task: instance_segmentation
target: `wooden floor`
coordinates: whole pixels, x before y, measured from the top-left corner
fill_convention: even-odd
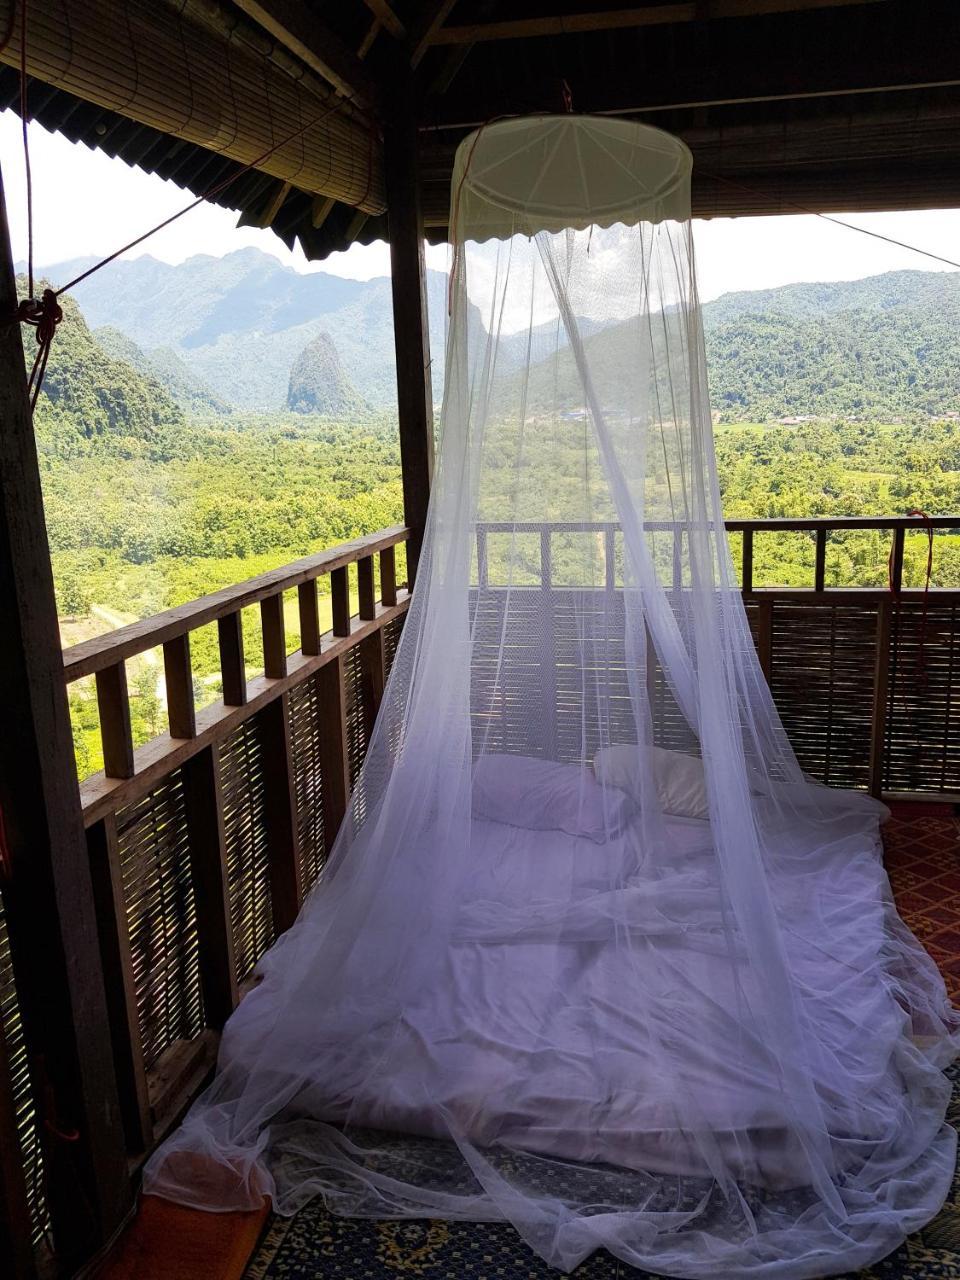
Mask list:
[[[208,1213],[184,1208],[151,1196],[144,1196],[135,1220],[97,1275],[97,1280],[240,1280],[269,1216],[269,1206],[252,1213]]]

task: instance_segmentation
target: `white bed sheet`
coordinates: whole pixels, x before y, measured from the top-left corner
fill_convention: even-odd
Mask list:
[[[376,1055],[340,1050],[330,1065],[323,1097],[302,1098],[308,1113],[329,1121],[431,1136],[462,1135],[479,1148],[497,1147],[657,1172],[704,1174],[721,1160],[742,1177],[771,1187],[803,1183],[809,1165],[791,1137],[783,1082],[764,1048],[765,992],[724,932],[708,822],[666,819],[671,857],[657,857],[658,875],[645,870],[637,827],[602,845],[554,831],[531,830],[476,820],[473,825],[473,873],[465,889],[463,912],[443,962]],[[886,880],[876,847],[825,872],[823,862],[787,866],[779,893],[811,1047],[810,1072],[824,1063],[830,1131],[855,1156],[857,1142],[878,1131],[901,1086],[887,1048],[872,1076],[837,1090],[846,1057],[862,1075],[864,1027],[885,1047],[902,1040],[903,1012],[885,979],[881,942]],[[757,1034],[749,1039],[729,1011],[750,1008]],[[730,1038],[728,1071],[717,1062],[714,1045]],[[840,983],[856,987],[856,998],[834,999]],[[855,1020],[836,1012],[840,1005],[858,1010]]]

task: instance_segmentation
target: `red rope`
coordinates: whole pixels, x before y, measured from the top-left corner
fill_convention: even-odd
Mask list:
[[[3,809],[0,805],[0,878],[9,884],[13,877],[13,862],[7,835]]]

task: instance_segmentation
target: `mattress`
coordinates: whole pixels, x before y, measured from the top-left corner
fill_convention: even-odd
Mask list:
[[[475,819],[462,907],[442,959],[396,1023],[372,1032],[353,1051],[338,1040],[322,1084],[301,1096],[302,1113],[330,1122],[437,1137],[459,1137],[473,1145],[657,1172],[701,1174],[721,1165],[746,1180],[774,1187],[797,1185],[808,1177],[809,1164],[793,1137],[791,1084],[765,1050],[764,1019],[774,1016],[760,976],[746,964],[721,894],[708,822],[667,818],[665,846],[651,865],[636,825],[602,845],[556,831],[531,830]],[[783,866],[777,894],[806,1031],[797,1087],[822,1075],[820,1098],[837,1143],[855,1159],[857,1144],[876,1134],[900,1086],[888,1051],[864,1080],[863,1025],[887,1048],[899,1038],[904,1014],[883,978],[885,878],[875,846],[826,870],[821,858]],[[862,1077],[843,1087],[845,1062]],[[726,1061],[717,1061],[716,1045],[730,1045]]]

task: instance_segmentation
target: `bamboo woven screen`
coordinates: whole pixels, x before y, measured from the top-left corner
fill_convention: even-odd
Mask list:
[[[24,1041],[3,903],[0,898],[0,1034],[3,1038],[8,1071],[27,1195],[32,1241],[37,1246],[50,1227],[44,1192],[43,1157],[38,1134],[37,1119],[31,1088],[26,1046]]]
[[[292,689],[289,698],[289,708],[300,857],[300,880],[307,889],[314,883],[326,859],[327,849],[323,803],[322,753],[321,739],[324,732],[317,677],[313,677]]]
[[[27,39],[28,74],[87,101],[247,165],[257,160],[257,168],[307,192],[335,198],[373,215],[384,212],[381,154],[377,136],[332,92],[325,98],[257,52],[219,36],[160,0],[44,0],[30,0]],[[15,21],[12,37],[0,54],[0,61],[20,65],[20,25]],[[0,0],[0,29],[5,29],[14,0]]]
[[[144,1066],[148,1071],[176,1041],[193,1039],[204,1026],[199,970],[197,924],[182,778],[178,770],[138,803],[117,814],[119,855]]]
[[[942,791],[960,793],[960,606],[931,602],[925,612],[923,606],[915,604],[893,608],[891,676],[884,746],[884,789],[891,791]]]
[[[246,720],[223,744],[219,753],[228,886],[237,980],[241,982],[249,976],[259,959],[275,939],[270,890],[269,846],[265,815],[262,753],[258,737],[256,719]]]

